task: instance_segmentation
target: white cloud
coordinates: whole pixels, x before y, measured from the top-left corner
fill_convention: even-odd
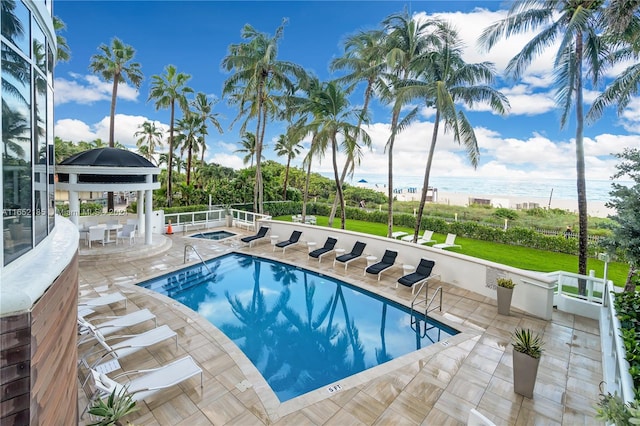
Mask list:
[[[68,73],[72,79],[56,78],[54,83],[56,88],[55,105],[61,105],[65,103],[75,102],[81,104],[91,104],[98,101],[111,101],[112,91],[112,82],[107,82],[100,80],[96,75],[82,75],[75,73]],[[137,101],[139,93],[137,89],[126,84],[122,83],[118,86],[117,95],[119,99],[131,101]]]
[[[243,163],[242,158],[235,155],[231,155],[223,153],[208,153],[211,155],[206,155],[209,150],[205,152],[206,161],[215,163],[223,166],[232,168],[236,170],[247,167]]]
[[[62,119],[55,122],[54,133],[61,139],[74,142],[85,141],[90,141],[96,139],[97,137],[94,131],[85,123],[79,120],[73,119]]]

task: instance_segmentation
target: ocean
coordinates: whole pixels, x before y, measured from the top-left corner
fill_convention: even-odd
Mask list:
[[[472,195],[489,195],[523,197],[549,198],[567,200],[577,200],[576,180],[572,179],[539,179],[535,181],[513,179],[509,180],[494,178],[446,177],[430,176],[430,186],[436,188],[441,192],[459,193]],[[610,200],[611,180],[587,180],[587,201],[593,201],[606,202]],[[423,177],[415,176],[394,175],[394,188],[416,188],[420,190],[422,186]],[[368,186],[386,187],[387,175],[376,175],[354,174],[354,178],[348,184],[357,185],[359,181],[364,180]],[[630,184],[626,182],[618,182],[622,184]]]

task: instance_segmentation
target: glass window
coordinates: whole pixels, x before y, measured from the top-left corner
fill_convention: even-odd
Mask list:
[[[28,10],[24,4],[19,0],[1,0],[2,7],[1,11],[2,29],[2,35],[21,50],[25,55],[30,56],[30,15]]]
[[[47,224],[48,208],[48,204],[47,189],[48,185],[47,162],[47,131],[46,127],[47,109],[47,84],[44,77],[36,73],[34,88],[33,107],[35,114],[35,131],[33,135],[34,168],[34,206],[33,210],[35,243],[37,244],[47,236],[48,230]]]
[[[51,232],[55,225],[55,178],[54,174],[55,170],[54,131],[54,114],[53,101],[54,97],[52,87],[47,87],[47,129],[46,137],[48,148],[48,202],[49,232]]]
[[[32,169],[31,112],[31,75],[29,63],[10,47],[2,42],[1,51],[2,63],[0,71],[2,78],[2,140],[4,152],[2,158],[3,186],[3,225],[4,261],[5,265],[32,248]]]
[[[46,51],[47,45],[46,38],[43,31],[35,20],[33,18],[32,28],[33,40],[32,44],[33,60],[34,64],[43,72],[41,73],[46,73],[47,52]]]

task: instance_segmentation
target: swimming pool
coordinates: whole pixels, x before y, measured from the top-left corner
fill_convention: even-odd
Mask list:
[[[458,333],[457,331],[420,315],[413,322],[407,309],[387,300],[329,277],[321,275],[290,265],[237,253],[233,253],[207,261],[210,272],[200,264],[141,283],[140,286],[162,293],[182,303],[206,318],[228,336],[245,354],[258,369],[281,402],[285,401],[424,347]]]
[[[211,232],[199,233],[191,235],[191,237],[196,238],[214,240],[219,240],[231,237],[236,235],[237,234],[231,232],[225,231],[213,231]]]

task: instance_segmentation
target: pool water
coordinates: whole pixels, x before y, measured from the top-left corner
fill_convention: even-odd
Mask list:
[[[207,319],[232,339],[258,369],[282,403],[283,402],[429,345],[459,332],[418,314],[412,322],[410,311],[402,306],[334,279],[282,263],[235,253],[207,261],[211,274],[200,264],[139,284],[144,287],[166,295],[182,303]]]
[[[219,240],[231,237],[236,235],[237,234],[231,232],[225,231],[211,231],[213,232],[200,233],[192,235],[190,237],[197,238],[213,240]]]

